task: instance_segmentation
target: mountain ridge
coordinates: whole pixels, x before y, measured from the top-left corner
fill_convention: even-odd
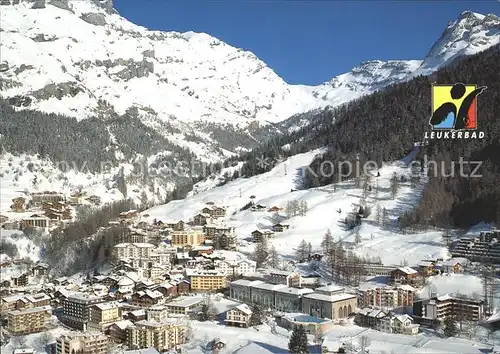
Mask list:
[[[478,33],[483,26],[498,28],[500,21],[493,13],[486,16],[470,12],[463,12],[459,18],[451,22],[423,60],[370,60],[353,67],[349,72],[337,76],[317,86],[289,85],[252,52],[233,47],[206,33],[152,31],[132,23],[122,17],[112,7],[112,1],[72,1],[52,0],[40,8],[25,2],[4,7],[3,15],[4,31],[4,61],[15,62],[13,56],[28,61],[2,72],[3,85],[1,92],[13,105],[72,116],[80,119],[114,113],[121,115],[132,107],[137,108],[147,125],[154,126],[156,120],[167,121],[186,131],[192,128],[211,134],[208,124],[229,124],[238,129],[246,130],[254,124],[263,125],[280,122],[295,114],[318,108],[338,105],[419,74],[435,71],[442,63],[431,60],[435,51],[438,55],[451,39],[460,41],[460,29],[469,28]],[[500,35],[495,32],[492,39],[483,44],[485,35],[476,39],[484,50],[498,41]],[[35,25],[26,29],[18,23],[30,23],[25,17],[32,18]],[[464,55],[475,53],[475,48],[459,48]],[[102,43],[89,49],[84,36],[90,36],[92,44]],[[37,53],[37,61],[29,57],[28,51]],[[17,40],[23,40],[23,48],[16,47]],[[173,97],[170,103],[161,102],[165,97]],[[62,56],[64,46],[70,54]],[[63,21],[55,27],[49,23]],[[58,102],[62,97],[65,102]]]
[[[296,114],[340,105],[427,71],[431,72],[455,58],[492,46],[500,41],[500,20],[494,15],[464,13],[449,24],[435,50],[438,59],[433,63],[429,55],[421,60],[369,60],[361,63],[348,72],[337,76],[317,86],[289,85],[253,53],[229,45],[206,33],[150,31],[123,18],[113,9],[111,1],[85,0],[18,1],[6,0],[1,2],[0,19],[2,23],[2,56],[0,66],[0,96],[18,111],[29,110],[60,114],[75,118],[79,121],[97,118],[103,122],[98,129],[107,129],[110,145],[104,153],[114,153],[117,166],[113,174],[102,178],[111,185],[119,166],[146,159],[148,168],[157,168],[165,156],[174,161],[190,155],[203,162],[218,162],[259,145],[271,134],[295,130],[310,123]],[[137,144],[134,138],[165,141],[165,151],[151,151],[151,157],[131,150]],[[29,150],[7,152],[42,156],[43,145]],[[130,122],[141,131],[130,139],[135,129],[120,129],[120,122]],[[79,158],[95,159],[94,153],[90,150],[81,152]],[[17,189],[31,188],[31,184],[23,185],[24,178],[12,185]],[[439,56],[443,47],[454,54],[445,58]],[[14,131],[0,127],[0,143],[3,135]],[[159,146],[151,141],[140,146]],[[135,182],[134,186],[147,189],[145,185]],[[159,186],[156,182],[150,189],[156,191]],[[179,153],[172,153],[174,146],[179,148]],[[473,35],[465,35],[464,28]],[[20,126],[16,134],[25,130]],[[93,139],[91,132],[85,139]],[[121,134],[118,140],[112,134]],[[267,129],[263,135],[260,129]]]

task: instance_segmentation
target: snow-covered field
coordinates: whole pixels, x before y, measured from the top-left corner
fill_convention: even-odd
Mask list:
[[[460,338],[440,338],[432,333],[422,333],[416,336],[412,336],[384,333],[350,324],[338,325],[326,332],[324,345],[336,343],[341,343],[345,346],[352,348],[355,352],[361,350],[360,339],[365,336],[369,343],[367,347],[370,353],[376,354],[391,353],[411,354],[430,353],[434,354],[483,353],[485,349],[491,349],[492,345]],[[203,353],[203,345],[215,338],[219,338],[227,342],[224,352],[229,353],[249,354],[260,353],[288,353],[288,343],[291,332],[272,323],[248,329],[229,327],[220,324],[214,325],[213,323],[193,322],[194,338],[190,343],[184,346],[189,354]],[[313,335],[308,335],[309,343],[311,353],[321,353],[320,349],[313,341]],[[488,342],[493,344],[500,339],[493,335]],[[475,338],[487,341],[481,332]]]
[[[294,200],[307,202],[308,208],[306,216],[298,216],[287,218],[285,209],[280,214],[284,217],[282,222],[290,225],[289,230],[276,234],[271,241],[283,256],[292,256],[297,246],[303,239],[312,244],[313,248],[319,249],[324,232],[330,229],[334,238],[349,242],[354,242],[354,230],[347,231],[340,223],[360,200],[362,189],[354,187],[354,180],[306,190],[296,190],[300,183],[302,168],[308,165],[321,150],[317,150],[294,156],[279,164],[269,172],[246,179],[241,178],[220,187],[210,186],[206,181],[195,189],[186,199],[154,207],[144,212],[151,219],[170,219],[187,221],[200,212],[207,202],[227,207],[227,216],[224,221],[228,225],[235,226],[239,239],[248,239],[255,229],[270,228],[273,224],[273,212],[254,212],[240,209],[250,201],[270,207],[275,206],[286,208],[287,202]],[[395,227],[397,218],[402,212],[415,206],[419,199],[423,184],[412,188],[410,182],[400,183],[400,187],[395,199],[391,199],[389,184],[393,173],[409,175],[410,171],[406,164],[408,158],[379,168],[380,177],[372,177],[372,191],[366,201],[372,208],[372,213],[362,224],[359,230],[362,241],[354,251],[361,255],[381,258],[384,264],[399,265],[403,263],[414,264],[423,259],[437,257],[447,257],[446,247],[441,244],[441,231],[431,231],[414,234],[399,234]],[[378,182],[378,198],[381,209],[386,208],[388,217],[388,226],[382,227],[376,221],[376,204],[374,193]],[[251,251],[253,245],[243,242],[242,251]]]
[[[431,354],[483,353],[485,349],[489,349],[493,346],[460,338],[442,338],[437,337],[433,334],[423,333],[416,336],[412,336],[384,333],[374,330],[353,325],[344,327],[340,326],[326,333],[326,338],[328,342],[336,342],[345,343],[355,348],[360,349],[360,341],[362,337],[366,337],[369,344],[367,348],[371,354],[395,353],[416,354],[433,353]]]

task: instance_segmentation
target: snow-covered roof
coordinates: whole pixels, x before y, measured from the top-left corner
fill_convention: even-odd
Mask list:
[[[303,296],[304,298],[322,301],[328,302],[332,303],[352,298],[356,298],[356,295],[345,293],[329,295],[317,293],[310,293],[312,294],[307,294]]]
[[[358,313],[358,314],[370,317],[377,318],[385,317],[388,314],[383,311],[378,309],[366,308],[362,308]]]
[[[33,307],[21,309],[18,309],[9,311],[9,313],[14,314],[12,315],[20,314],[35,313],[40,312],[51,311],[52,309],[52,307],[48,305],[47,306]]]
[[[138,309],[140,310],[135,310],[130,312],[130,314],[131,314],[136,317],[143,316],[147,315],[146,314],[146,311],[143,309]]]
[[[399,270],[409,275],[410,274],[414,274],[419,273],[414,269],[410,267],[406,266],[405,267],[401,267],[397,268]]]
[[[152,248],[156,247],[152,244],[148,243],[123,243],[113,246],[116,248],[124,248],[132,245],[132,246],[140,248]]]
[[[38,294],[30,295],[26,295],[25,298],[29,301],[33,303],[35,302],[42,301],[50,300],[51,299],[47,294],[43,293],[36,293]]]
[[[166,306],[185,307],[189,307],[203,302],[203,298],[195,296],[187,296],[189,297],[184,297],[178,298],[174,301],[167,303]]]
[[[402,284],[404,285],[399,285],[397,288],[404,290],[409,291],[415,292],[416,290],[415,288],[407,284]]]
[[[111,302],[110,302],[101,303],[94,305],[102,311],[109,310],[114,308],[118,308],[120,307],[119,303],[113,301]]]
[[[15,302],[24,298],[24,295],[18,294],[13,294],[15,295],[5,296],[7,297],[2,297],[2,302],[11,303],[11,302]]]
[[[163,294],[160,292],[156,290],[150,290],[148,289],[144,291],[137,291],[139,292],[135,293],[141,297],[144,296],[148,296],[154,299],[154,298],[158,298],[163,297]]]
[[[280,293],[291,294],[300,296],[301,295],[312,293],[314,292],[314,290],[307,288],[300,288],[286,287],[282,287],[275,290],[275,291]]]
[[[401,315],[396,315],[395,317],[398,321],[403,322],[407,320],[409,320],[413,321],[411,316],[410,316],[407,314],[403,314]]]
[[[251,315],[253,311],[250,308],[247,304],[241,304],[237,306],[233,309],[237,309],[247,315]]]
[[[272,284],[263,282],[259,284],[252,284],[251,286],[258,289],[273,291],[277,291],[279,289],[283,288],[287,288],[287,286],[283,284]]]
[[[457,265],[458,264],[464,264],[463,260],[461,259],[456,258],[452,258],[452,259],[441,262],[441,265],[444,266],[448,266],[453,267]]]
[[[115,322],[111,325],[115,325],[116,326],[122,330],[124,330],[129,326],[134,325],[132,324],[134,323],[129,320],[123,320]]]
[[[339,292],[344,291],[345,288],[343,287],[331,284],[332,285],[328,285],[316,288],[315,291],[320,292],[330,293],[335,292]]]
[[[127,350],[122,352],[122,354],[160,354],[155,348],[151,347],[151,348],[140,349],[136,350]]]
[[[453,297],[448,294],[444,294],[446,295],[438,296],[437,299],[439,301],[445,301],[453,299]]]
[[[123,276],[117,283],[118,286],[130,286],[135,284],[135,282],[127,276]]]

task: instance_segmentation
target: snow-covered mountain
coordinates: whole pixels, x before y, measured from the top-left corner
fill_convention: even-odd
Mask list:
[[[366,61],[347,72],[317,86],[291,85],[287,83],[252,53],[229,45],[207,34],[152,31],[129,22],[115,11],[111,0],[1,0],[0,5],[1,38],[0,45],[0,96],[19,109],[29,109],[62,114],[81,120],[92,117],[100,118],[104,122],[129,112],[172,144],[189,151],[201,161],[216,161],[253,146],[258,143],[252,134],[256,127],[283,121],[295,114],[313,109],[339,105],[387,86],[410,78],[417,73],[430,73],[458,56],[473,54],[500,42],[500,18],[491,14],[486,16],[466,11],[449,25],[424,60]],[[125,156],[118,145],[112,142],[118,156]],[[23,190],[30,187],[16,183],[15,188]]]
[[[317,87],[288,84],[252,53],[229,45],[207,34],[190,32],[184,33],[152,31],[129,22],[114,11],[110,1],[88,0],[50,0],[46,1],[15,1],[10,5],[2,6],[2,97],[8,97],[13,105],[64,114],[80,119],[108,114],[112,111],[122,115],[131,107],[137,107],[145,122],[152,127],[158,127],[158,121],[167,121],[183,131],[193,127],[210,132],[208,124],[229,125],[244,128],[256,122],[279,122],[297,113],[323,106],[340,104],[406,78],[414,71],[433,71],[456,56],[475,53],[497,43],[500,37],[498,30],[500,20],[494,15],[484,16],[467,11],[448,26],[442,36],[422,62],[418,60],[400,61],[371,61],[365,62]]]
[[[490,47],[500,43],[500,18],[493,14],[484,15],[465,10],[456,21],[450,22],[439,39],[432,47],[424,59],[421,65],[414,75],[426,75],[436,70],[436,68],[448,64],[456,58],[465,55],[471,55],[487,49]]]

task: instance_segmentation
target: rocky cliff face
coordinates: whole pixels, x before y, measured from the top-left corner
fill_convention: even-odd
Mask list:
[[[436,70],[436,67],[440,67],[449,63],[456,58],[460,56],[473,54],[479,52],[499,43],[500,43],[500,18],[493,14],[484,15],[465,10],[455,21],[450,22],[438,40],[433,45],[424,59],[421,66],[415,74],[427,74]]]

